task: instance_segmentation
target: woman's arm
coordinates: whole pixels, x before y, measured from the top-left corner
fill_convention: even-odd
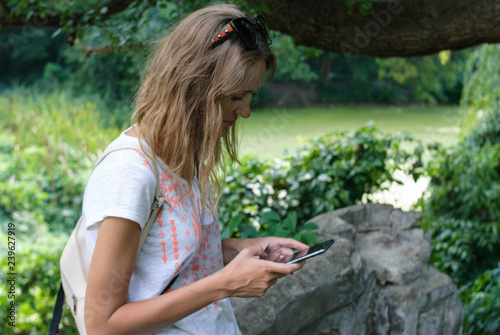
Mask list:
[[[240,251],[230,264],[223,269],[191,284],[157,297],[139,302],[127,303],[129,283],[136,259],[140,236],[140,229],[138,223],[122,218],[110,217],[101,222],[98,236],[89,272],[85,310],[85,318],[88,334],[151,334],[170,325],[217,300],[231,296],[248,297],[256,297],[264,295],[267,290],[277,279],[300,269],[304,264],[287,265],[259,259],[264,249],[258,244]]]

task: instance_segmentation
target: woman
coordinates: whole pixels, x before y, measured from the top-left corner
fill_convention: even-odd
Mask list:
[[[266,74],[271,78],[275,68],[275,58],[268,46],[270,39],[266,24],[262,16],[252,20],[232,5],[217,5],[198,10],[182,21],[170,35],[160,41],[138,94],[133,126],[120,135],[113,143],[140,142],[144,152],[155,159],[160,176],[162,193],[166,201],[151,229],[144,245],[137,256],[141,230],[147,222],[156,187],[156,182],[152,169],[141,154],[133,150],[120,150],[109,155],[92,173],[84,195],[83,214],[87,230],[85,236],[91,259],[85,309],[85,323],[89,334],[239,334],[238,327],[228,297],[260,297],[280,278],[299,270],[304,263],[290,265],[280,262],[292,253],[290,248],[303,249],[307,246],[292,239],[274,238],[221,240],[216,207],[220,192],[220,172],[225,166],[224,157],[236,161],[235,124],[237,118],[249,118],[251,96],[261,85]],[[173,280],[173,284],[166,294],[161,293]]]

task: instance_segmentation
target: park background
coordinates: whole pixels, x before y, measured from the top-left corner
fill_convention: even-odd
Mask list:
[[[296,45],[292,37],[274,30],[272,48],[278,59],[278,70],[272,83],[266,84],[254,97],[252,116],[240,124],[242,166],[232,166],[227,175],[219,212],[225,237],[263,236],[270,234],[295,237],[309,243],[315,243],[314,224],[306,222],[314,216],[331,210],[369,201],[386,202],[425,214],[420,224],[433,238],[432,263],[451,277],[458,286],[464,306],[464,334],[497,334],[500,330],[500,72],[500,45],[482,44],[456,51],[444,50],[425,56],[402,58],[379,58],[367,55],[349,55]],[[6,263],[0,275],[1,334],[38,334],[46,332],[59,283],[58,260],[65,242],[80,214],[84,187],[94,161],[111,140],[130,124],[134,94],[153,41],[166,33],[171,26],[197,8],[206,5],[207,1],[137,1],[121,13],[101,22],[92,19],[99,12],[104,15],[105,1],[0,1],[18,15],[31,16],[56,12],[86,11],[89,20],[72,35],[69,15],[60,27],[24,25],[0,30],[0,218],[2,222],[1,240],[7,241],[7,222],[15,222],[17,280],[16,289],[17,318],[15,327],[7,326],[7,303]],[[250,13],[266,12],[266,7],[258,2],[234,1]],[[75,333],[69,313],[64,315],[65,334]],[[2,241],[1,257],[7,260],[7,252]]]

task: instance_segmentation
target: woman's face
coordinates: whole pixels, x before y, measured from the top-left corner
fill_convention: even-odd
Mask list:
[[[225,99],[222,105],[222,117],[223,121],[220,136],[225,136],[230,128],[234,125],[238,117],[246,118],[250,117],[251,113],[250,106],[253,93],[261,87],[266,70],[265,61],[261,59],[261,64],[257,66],[253,77],[246,86],[241,88],[241,91],[236,94]]]

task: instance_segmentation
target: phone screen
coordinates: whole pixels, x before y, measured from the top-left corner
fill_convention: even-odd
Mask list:
[[[290,264],[299,262],[307,259],[321,254],[328,250],[334,242],[334,240],[333,239],[321,243],[311,247],[310,248],[298,251],[293,254],[290,259],[286,261],[286,264]]]

